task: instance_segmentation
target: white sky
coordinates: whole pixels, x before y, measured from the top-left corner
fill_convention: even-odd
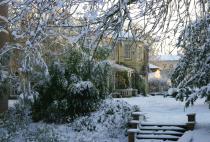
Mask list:
[[[173,32],[165,34],[164,34],[160,32],[157,34],[152,36],[156,38],[160,38],[162,39],[161,42],[157,42],[154,46],[159,51],[157,51],[159,55],[171,54],[176,55],[180,52],[175,46],[177,42],[177,39],[180,33],[184,28],[181,24],[176,35],[175,36]],[[198,15],[199,16],[201,14],[199,5],[196,5],[195,7],[195,2],[199,0],[191,0],[190,3],[191,1],[189,8],[189,13],[191,21],[195,21]],[[177,13],[178,12],[174,11],[169,27],[169,28],[173,29],[178,23],[177,18]],[[141,13],[137,6],[137,9],[136,6],[132,6],[132,16],[134,17],[138,17],[139,13]],[[140,26],[144,25],[143,20],[142,22],[140,18],[136,19],[135,18],[134,22],[139,24]],[[180,8],[180,13],[184,12],[186,7],[184,6],[181,10]],[[152,25],[151,25],[147,27],[150,29]]]

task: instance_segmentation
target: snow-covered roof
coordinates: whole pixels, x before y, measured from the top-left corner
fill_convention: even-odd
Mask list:
[[[139,41],[146,42],[146,39],[142,39],[139,35],[135,35],[134,33],[134,35],[130,32],[132,31],[122,31],[119,33],[119,37],[118,38],[122,40],[134,40],[135,38],[135,41]]]
[[[161,69],[161,68],[153,64],[149,63],[149,69]]]
[[[128,32],[121,31],[119,34],[119,38],[133,38],[133,36],[131,32],[130,31]]]
[[[150,60],[154,61],[158,61],[156,60],[161,61],[178,61],[180,58],[180,56],[176,55],[158,55],[160,56],[155,56],[150,58]]]
[[[112,68],[117,70],[120,71],[124,71],[133,72],[134,70],[134,69],[127,67],[126,66],[115,63],[115,61],[110,61],[110,64]]]

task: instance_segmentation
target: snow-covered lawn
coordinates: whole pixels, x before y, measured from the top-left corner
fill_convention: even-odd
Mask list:
[[[144,113],[146,117],[148,122],[152,122],[171,123],[183,123],[187,122],[187,119],[186,114],[191,113],[196,113],[196,120],[197,122],[195,130],[190,132],[190,131],[186,132],[186,134],[178,141],[181,142],[210,142],[210,111],[207,104],[204,104],[204,100],[201,99],[196,101],[195,105],[191,107],[187,108],[184,107],[184,102],[177,101],[173,98],[165,98],[161,96],[153,96],[145,97],[139,96],[141,97],[123,98],[121,99],[124,100],[128,102],[128,103],[132,105],[136,105],[140,106],[142,113]],[[154,142],[156,141],[151,141]]]

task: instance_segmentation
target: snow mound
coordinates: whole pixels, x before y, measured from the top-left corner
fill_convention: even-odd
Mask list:
[[[77,118],[74,122],[71,123],[69,129],[71,128],[71,130],[66,131],[66,135],[62,130],[59,133],[64,136],[63,138],[67,140],[70,139],[74,141],[89,142],[103,142],[107,141],[118,142],[126,142],[127,140],[125,134],[126,136],[127,124],[128,122],[131,118],[131,113],[136,110],[140,110],[136,107],[137,106],[133,107],[126,102],[117,100],[107,99],[101,105],[98,111],[92,113],[88,116],[81,117]],[[70,135],[69,136],[69,131],[72,131]]]
[[[178,93],[178,89],[176,88],[169,88],[168,93],[169,96],[173,96],[177,94]]]
[[[81,117],[75,120],[72,124],[73,128],[77,131],[87,130],[88,131],[98,131],[111,128],[126,128],[127,123],[131,118],[131,113],[137,108],[130,106],[127,102],[118,100],[114,100],[108,99],[103,102],[98,111],[93,113],[89,116],[87,116]]]

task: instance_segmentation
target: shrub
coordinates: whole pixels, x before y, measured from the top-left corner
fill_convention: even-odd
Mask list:
[[[3,71],[0,71],[0,98],[4,97],[5,96],[9,96],[10,95],[10,91],[9,88],[10,90],[10,85],[9,80],[7,76],[8,73]]]
[[[108,99],[102,102],[98,110],[90,115],[91,116],[85,116],[77,119],[71,124],[74,130],[79,131],[97,131],[104,130],[102,131],[109,130],[110,130],[110,132],[114,130],[119,131],[117,130],[122,129],[126,131],[128,121],[132,119],[131,117],[131,113],[134,111],[139,111],[139,109],[138,107],[129,105],[127,102],[118,100],[116,100]]]
[[[69,94],[67,102],[68,102],[68,107],[71,109],[69,110],[71,114],[69,115],[73,118],[75,117],[73,116],[78,116],[85,115],[91,112],[96,110],[98,106],[101,99],[99,96],[97,89],[94,86],[90,81],[81,81],[77,83],[71,85],[70,90],[69,89],[70,94]]]
[[[116,87],[118,89],[127,89],[129,86],[129,80],[127,71],[120,71],[116,72],[116,82],[117,80]]]
[[[75,74],[79,76],[80,76],[81,72],[81,65],[83,58],[82,60],[82,55],[81,51],[80,51],[76,49],[71,49],[67,56],[66,57],[64,62],[65,62],[67,70],[69,71],[65,73],[68,73],[66,74],[72,75],[70,74]]]
[[[49,127],[45,125],[38,125],[40,124],[33,125],[30,113],[31,113],[30,110],[29,102],[24,102],[24,105],[22,100],[17,103],[16,103],[14,107],[10,107],[8,111],[0,115],[0,141],[3,142],[10,142],[25,141],[30,142],[28,141],[35,142],[43,141],[48,142],[56,142],[58,141],[53,130]]]
[[[71,52],[67,55],[66,60],[64,63],[68,71],[67,73],[71,76],[73,74],[80,78],[82,80],[87,80],[91,81],[98,90],[101,97],[105,98],[109,92],[108,79],[109,81],[110,73],[110,65],[108,61],[104,60],[106,55],[99,55],[103,53],[99,52],[96,54],[97,58],[98,59],[93,60],[90,58],[89,53],[84,52],[80,50],[72,49],[71,48]],[[99,51],[103,51],[104,49],[99,49],[101,50]],[[105,49],[106,52],[108,49]],[[108,51],[107,51],[107,55],[108,53]]]
[[[61,106],[64,105],[64,102],[63,102],[67,95],[67,90],[68,86],[67,81],[64,75],[64,71],[62,70],[61,70],[60,66],[53,64],[50,68],[50,75],[51,75],[49,80],[47,80],[38,86],[37,87],[36,89],[39,93],[38,97],[35,97],[32,106],[32,116],[34,121],[44,120],[49,122],[58,121],[64,121],[62,120],[56,120],[58,119],[57,117],[59,116],[59,119],[64,119],[65,114],[66,112],[65,107]]]
[[[150,79],[149,82],[149,90],[150,92],[154,92],[167,91],[169,88],[170,87],[168,82],[166,80],[158,79]]]
[[[34,101],[32,105],[32,113],[33,119],[34,121],[38,121],[43,120],[47,122],[53,122],[60,123],[72,120],[73,119],[78,116],[84,115],[95,110],[96,110],[97,106],[100,101],[101,98],[99,97],[98,92],[94,85],[89,81],[80,81],[80,78],[75,75],[70,76],[66,75],[69,73],[65,73],[69,70],[62,69],[64,68],[58,64],[53,64],[50,68],[50,78],[38,87],[36,88],[39,93],[38,97],[35,97]]]
[[[139,94],[141,94],[146,95],[147,91],[146,90],[146,84],[145,80],[142,76],[135,72],[135,73],[132,74],[132,88],[137,89]]]
[[[92,69],[92,73],[91,77],[94,84],[97,88],[99,91],[100,97],[104,98],[111,92],[110,89],[109,82],[108,84],[110,77],[111,73],[110,64],[108,61],[101,61],[94,65],[94,68]]]

